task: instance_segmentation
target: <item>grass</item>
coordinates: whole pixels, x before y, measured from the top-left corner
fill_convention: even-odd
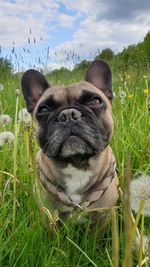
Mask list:
[[[4,85],[4,89],[0,94],[0,114],[9,114],[12,118],[11,124],[7,125],[0,125],[0,132],[5,130],[14,132],[15,136],[13,144],[6,144],[0,148],[0,203],[1,207],[0,212],[0,266],[5,267],[11,266],[18,267],[36,266],[45,267],[95,266],[104,267],[111,266],[116,267],[120,266],[125,267],[135,266],[150,266],[150,263],[146,257],[150,257],[150,253],[149,249],[144,254],[142,243],[144,234],[150,237],[150,219],[142,215],[142,202],[140,206],[138,214],[131,218],[130,206],[127,200],[122,198],[119,202],[119,208],[111,210],[112,219],[103,236],[98,237],[98,230],[96,226],[93,235],[89,235],[89,222],[83,226],[77,226],[69,222],[65,223],[60,229],[55,228],[52,234],[43,227],[43,220],[46,215],[49,219],[49,215],[45,209],[40,212],[33,192],[34,182],[37,177],[37,173],[34,160],[38,148],[34,138],[32,126],[26,127],[24,123],[17,120],[18,110],[24,107],[22,95],[16,97],[16,88],[20,89],[20,78],[17,76],[9,77],[5,76],[0,82]],[[114,89],[116,96],[113,104],[113,108],[115,127],[113,138],[111,144],[115,154],[117,162],[117,170],[120,181],[120,185],[122,190],[126,187],[128,192],[130,180],[135,173],[142,172],[150,175],[150,123],[149,108],[150,98],[148,93],[144,93],[144,89],[148,87],[149,77],[145,79],[142,75],[138,81],[134,82],[134,73],[132,73],[131,78],[126,80],[125,85],[121,80],[119,75],[114,75]],[[53,83],[66,84],[77,81],[82,78],[80,73],[73,77],[65,76],[60,72],[57,76],[52,74],[47,76]],[[140,247],[133,249],[133,245],[138,227],[141,239]],[[119,97],[122,90],[127,94],[124,98]]]

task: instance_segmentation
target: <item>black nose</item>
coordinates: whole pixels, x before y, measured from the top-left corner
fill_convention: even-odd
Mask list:
[[[77,110],[73,108],[68,108],[70,109],[66,109],[60,112],[58,116],[58,121],[61,122],[65,122],[74,121],[78,120],[81,116],[82,115],[81,112],[80,112]]]

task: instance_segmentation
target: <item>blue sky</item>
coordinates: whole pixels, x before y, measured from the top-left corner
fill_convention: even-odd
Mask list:
[[[71,67],[76,63],[85,58],[90,59],[99,51],[109,46],[116,53],[130,44],[134,44],[142,40],[146,34],[150,29],[150,0],[144,0],[141,1],[137,0],[110,0],[60,0],[0,0],[0,38],[1,52],[0,56],[10,58],[16,70],[22,70],[32,67],[54,69],[62,66]]]

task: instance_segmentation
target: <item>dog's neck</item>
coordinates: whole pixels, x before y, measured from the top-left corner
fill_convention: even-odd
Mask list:
[[[47,179],[51,185],[51,187],[56,187],[55,190],[61,190],[66,197],[76,204],[80,204],[83,200],[83,196],[85,196],[85,192],[88,192],[89,196],[91,195],[91,191],[98,186],[98,188],[101,183],[102,185],[101,181],[108,176],[114,174],[114,167],[112,163],[114,160],[110,147],[107,147],[101,154],[101,155],[90,158],[87,164],[81,165],[78,168],[69,163],[67,164],[63,162],[62,163],[55,161],[49,160],[47,156],[41,151],[38,152],[37,160],[42,178]],[[100,187],[100,195],[102,191],[103,193],[103,188]],[[85,198],[86,202],[88,199]]]
[[[71,163],[67,163],[67,160],[63,161],[51,159],[49,159],[40,149],[37,155],[37,161],[39,166],[43,169],[46,176],[53,182],[58,179],[58,180],[61,179],[62,181],[62,172],[70,166],[78,170],[85,171],[90,171],[97,177],[103,177],[104,174],[110,165],[112,152],[111,147],[107,146],[102,153],[92,157],[87,160],[81,162]]]

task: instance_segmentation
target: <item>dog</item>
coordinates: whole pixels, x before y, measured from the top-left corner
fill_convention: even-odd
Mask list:
[[[98,220],[100,226],[105,225],[108,215],[108,210],[116,204],[118,197],[118,180],[115,169],[115,158],[109,144],[113,131],[114,125],[112,115],[112,103],[113,99],[112,82],[112,75],[110,67],[105,61],[99,60],[95,60],[90,65],[86,73],[83,81],[67,86],[51,86],[43,75],[38,71],[31,69],[26,71],[23,75],[21,83],[24,97],[28,111],[32,116],[34,123],[35,133],[40,149],[37,155],[37,160],[40,182],[38,186],[43,193],[45,205],[53,215],[57,211],[60,218],[64,220],[69,219],[78,210],[84,211],[84,218],[88,219],[87,215],[88,211],[92,217],[91,222],[95,224]]]

